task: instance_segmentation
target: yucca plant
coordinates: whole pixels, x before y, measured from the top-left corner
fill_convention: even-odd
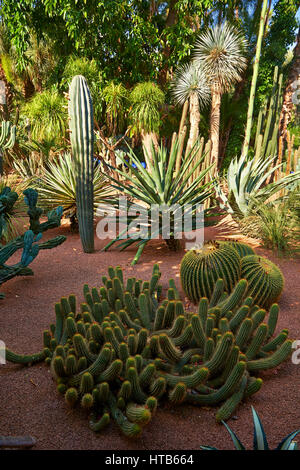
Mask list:
[[[252,406],[252,410],[254,431],[253,440],[253,450],[271,450],[268,443],[266,434],[258,414]],[[293,439],[299,434],[300,430],[297,430],[287,435],[278,445],[274,450],[298,450],[297,443]],[[245,446],[242,443],[238,437],[224,421],[222,422],[228,431],[233,442],[236,450],[246,450]],[[215,447],[209,446],[201,446],[200,448],[203,450],[220,450]]]
[[[70,154],[65,153],[56,160],[49,162],[42,177],[36,183],[39,189],[40,199],[40,206],[48,210],[58,206],[63,206],[64,216],[70,218],[73,229],[77,229],[77,215],[76,192],[76,185],[75,164]],[[100,165],[95,167],[94,176],[94,205],[95,213],[99,203],[105,203],[111,193],[111,189],[108,180],[101,174]]]
[[[145,169],[133,151],[129,150],[130,159],[134,165],[131,170],[131,176],[119,168],[114,168],[124,181],[119,181],[109,175],[113,187],[131,199],[128,203],[126,220],[121,215],[117,217],[119,221],[127,223],[126,228],[103,249],[107,250],[116,242],[126,238],[118,247],[123,250],[136,242],[138,250],[131,264],[136,264],[150,239],[162,236],[170,249],[179,250],[180,242],[176,235],[176,220],[188,213],[193,216],[191,230],[196,228],[196,214],[200,204],[204,203],[212,194],[213,180],[205,183],[204,178],[210,170],[211,166],[200,172],[191,184],[187,186],[190,177],[196,170],[203,160],[204,156],[197,160],[196,156],[199,150],[199,145],[198,141],[183,159],[180,172],[174,175],[178,145],[178,139],[170,152],[161,144],[157,151],[152,143],[152,151],[153,159],[149,161],[149,167]],[[159,205],[159,222],[154,231],[150,230],[152,217],[151,209]],[[138,235],[133,237],[131,231],[135,222],[142,225],[142,229]],[[130,215],[140,209],[145,216],[142,220],[138,215]],[[167,229],[165,220],[170,220],[168,236],[164,236]],[[118,211],[119,201],[115,200],[111,203]],[[124,156],[119,156],[124,165],[128,164]],[[125,184],[125,178],[129,184]]]
[[[172,93],[176,102],[182,106],[187,101],[189,102],[190,120],[190,127],[189,138],[187,144],[188,149],[193,146],[199,135],[200,109],[208,104],[210,99],[210,89],[205,72],[201,66],[201,64],[197,64],[193,61],[192,63],[182,66],[177,70],[175,78],[172,85]]]
[[[228,169],[226,179],[228,190],[228,195],[226,196],[220,185],[215,186],[217,193],[221,200],[221,207],[238,218],[243,218],[252,215],[255,209],[257,204],[261,205],[267,202],[271,196],[275,195],[279,197],[277,193],[300,179],[300,171],[286,176],[274,182],[266,184],[267,179],[281,166],[279,165],[272,166],[276,157],[271,157],[267,159],[260,158],[256,160],[254,159],[248,160],[244,155],[240,158],[235,157],[231,162]]]
[[[196,62],[200,63],[206,71],[207,77],[211,87],[212,103],[210,121],[210,137],[212,144],[211,157],[213,162],[218,163],[219,147],[219,138],[220,118],[221,98],[224,93],[229,91],[232,86],[237,82],[241,80],[241,74],[245,70],[247,63],[246,56],[246,49],[247,43],[241,32],[227,22],[222,25],[217,25],[213,28],[208,28],[198,36],[195,46],[195,51],[194,55]]]

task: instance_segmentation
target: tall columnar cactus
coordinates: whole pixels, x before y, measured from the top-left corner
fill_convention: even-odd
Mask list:
[[[261,157],[266,159],[272,156],[273,157],[278,154],[279,123],[283,97],[282,96],[282,87],[283,75],[279,73],[277,65],[274,70],[273,83],[272,91],[270,97],[267,98],[259,113],[254,146],[255,150],[255,156],[256,160]]]
[[[21,356],[6,349],[7,361],[23,364],[35,363],[44,360],[49,365],[59,393],[64,395],[66,403],[72,407],[79,404],[90,413],[90,428],[96,432],[103,430],[112,418],[124,434],[130,437],[138,436],[154,414],[160,398],[166,397],[173,406],[185,402],[203,406],[220,406],[216,416],[217,422],[228,419],[241,401],[259,391],[263,381],[256,376],[259,371],[276,367],[290,355],[292,341],[287,339],[287,329],[273,338],[278,316],[278,307],[275,303],[268,313],[255,305],[250,297],[245,298],[247,287],[247,280],[241,280],[229,295],[224,293],[224,284],[222,280],[217,281],[210,304],[207,298],[201,298],[197,313],[185,312],[174,282],[170,280],[166,299],[160,302],[161,289],[159,267],[155,264],[150,282],[134,278],[124,279],[122,269],[110,267],[107,276],[102,277],[103,284],[100,288],[83,286],[85,302],[78,306],[75,295],[64,297],[55,306],[56,322],[43,334],[44,348],[41,353]]]
[[[0,142],[0,175],[4,174],[3,173],[3,152],[5,149],[9,149],[13,147],[15,143],[16,135],[16,126],[14,125],[9,121],[4,121],[1,123]]]
[[[210,299],[214,290],[214,286],[218,278],[223,278],[226,291],[231,291],[234,286],[240,278],[241,270],[240,261],[240,257],[235,248],[231,247],[229,243],[225,243],[213,241],[204,244],[203,248],[199,250],[195,249],[188,251],[181,261],[180,276],[182,287],[188,298],[195,303],[202,297],[206,297]]]
[[[38,198],[38,194],[36,190],[29,188],[24,191],[25,201],[28,207],[28,214],[30,221],[30,229],[20,236],[2,246],[0,243],[0,285],[12,278],[16,276],[27,275],[33,275],[33,271],[28,266],[35,258],[41,249],[51,249],[63,243],[67,237],[60,235],[55,237],[42,243],[38,243],[42,236],[42,232],[60,225],[63,210],[61,206],[49,212],[47,216],[48,220],[40,224],[40,218],[43,211],[36,206]],[[13,213],[13,207],[18,197],[17,193],[11,191],[10,187],[5,187],[0,194],[0,239],[7,222],[7,216]],[[9,266],[6,263],[11,256],[19,249],[23,249],[20,262]],[[0,298],[5,297],[1,293]]]
[[[280,269],[268,259],[254,255],[248,255],[242,259],[242,277],[248,281],[248,294],[252,296],[255,303],[264,308],[268,308],[272,303],[277,302],[282,292],[284,285],[284,278]]]
[[[69,111],[71,138],[72,151],[76,166],[76,193],[77,211],[80,236],[84,252],[89,253],[94,251],[93,205],[93,181],[94,163],[93,156],[94,136],[93,107],[90,92],[86,81],[83,76],[78,75],[74,77],[71,83],[69,91]]]

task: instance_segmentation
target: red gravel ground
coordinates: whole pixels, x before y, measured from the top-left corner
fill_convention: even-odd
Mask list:
[[[200,445],[213,445],[223,449],[232,449],[233,445],[225,427],[215,422],[215,410],[184,405],[173,408],[166,405],[160,408],[139,439],[132,441],[121,435],[113,422],[103,434],[96,435],[88,428],[88,417],[82,409],[70,410],[57,392],[49,370],[43,363],[29,368],[8,364],[0,366],[0,435],[32,435],[38,440],[35,449],[120,450],[190,450],[199,449]],[[154,262],[159,262],[162,273],[161,283],[166,287],[168,278],[174,277],[179,287],[179,264],[184,252],[174,253],[167,250],[162,242],[154,241],[146,248],[138,265],[134,267],[129,266],[135,251],[129,250],[120,253],[116,250],[105,253],[100,251],[105,242],[96,239],[96,251],[92,255],[83,253],[78,235],[70,234],[66,226],[51,232],[51,237],[58,233],[67,235],[68,239],[63,245],[51,251],[42,251],[32,265],[35,275],[27,278],[16,278],[1,286],[1,292],[5,292],[6,298],[0,302],[0,337],[10,349],[20,353],[32,353],[42,350],[42,333],[54,320],[53,304],[63,296],[75,292],[82,300],[82,285],[87,282],[90,286],[100,285],[101,275],[106,274],[108,265],[122,265],[126,274],[148,279]],[[248,447],[252,447],[252,423],[251,404],[256,408],[262,420],[271,446],[275,446],[286,434],[300,427],[300,367],[289,361],[278,368],[261,374],[264,384],[259,393],[238,407],[235,418],[229,420],[229,424]],[[258,252],[276,262],[282,268],[286,281],[285,288],[280,301],[281,309],[278,330],[288,326],[291,338],[300,339],[300,260],[276,259],[269,251],[258,248]],[[207,228],[204,237],[209,240],[218,233],[218,229]]]

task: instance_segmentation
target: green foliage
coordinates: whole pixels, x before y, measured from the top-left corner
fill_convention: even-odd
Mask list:
[[[257,213],[257,222],[259,226],[259,235],[265,247],[278,252],[280,254],[289,254],[298,249],[297,246],[300,239],[300,225],[299,212],[298,193],[293,191],[290,195],[286,196],[278,202],[272,202],[267,205],[262,204],[262,205],[257,204],[256,215]]]
[[[226,178],[228,189],[228,195],[226,196],[220,185],[216,186],[216,190],[221,202],[220,206],[238,218],[246,217],[253,214],[258,204],[260,206],[265,203],[271,196],[275,194],[279,197],[278,193],[283,189],[286,189],[297,182],[300,176],[299,171],[283,177],[275,182],[266,184],[267,180],[275,171],[279,167],[273,164],[276,157],[271,157],[267,159],[261,158],[249,160],[243,156],[240,158],[234,158],[231,162],[228,169]]]
[[[257,413],[252,406],[253,424],[254,428],[253,439],[253,450],[270,450],[267,439],[267,437],[260,419]],[[293,439],[299,434],[300,430],[297,430],[287,435],[278,445],[274,450],[298,450],[297,443]],[[229,433],[232,440],[234,444],[235,450],[246,450],[245,446],[242,443],[238,437],[226,423],[223,423]],[[206,450],[218,450],[217,448],[209,446],[201,446],[201,449]]]
[[[38,193],[33,188],[29,188],[24,191],[25,201],[28,207],[28,214],[30,222],[30,229],[23,234],[12,240],[5,245],[0,246],[0,285],[16,276],[25,275],[33,275],[33,271],[28,266],[36,257],[41,249],[47,249],[56,247],[65,241],[66,237],[62,236],[58,236],[43,243],[38,243],[42,236],[42,232],[55,227],[59,226],[62,214],[62,208],[60,207],[48,213],[46,222],[40,223],[40,218],[43,212],[37,205]],[[10,187],[5,187],[0,194],[0,239],[7,225],[8,217],[12,214],[14,206],[18,198],[18,193],[11,191]],[[23,249],[20,262],[10,266],[6,264],[10,257],[19,249]],[[1,293],[0,298],[4,298]]]
[[[53,161],[48,163],[47,167],[36,183],[39,188],[39,193],[41,197],[41,203],[44,208],[52,208],[58,205],[63,207],[64,215],[69,218],[77,220],[76,184],[76,173],[74,160],[69,153],[65,153]],[[108,182],[101,173],[100,164],[95,169],[93,179],[94,203],[94,210],[95,214],[99,203],[107,202],[111,193],[111,189]]]
[[[120,132],[124,131],[124,125],[127,107],[128,105],[128,93],[126,89],[122,84],[123,83],[116,84],[111,80],[103,90],[103,99],[106,105],[106,112],[109,134],[114,136]]]
[[[143,83],[140,83],[135,86],[131,92],[129,98],[131,105],[131,109],[129,115],[129,119],[133,127],[133,132],[139,133],[142,131],[147,132],[158,132],[161,122],[160,113],[160,109],[164,103],[164,99],[165,99],[163,91],[155,84],[151,82],[147,82]]]
[[[138,261],[145,246],[151,238],[158,237],[168,230],[166,219],[170,218],[170,238],[165,240],[170,249],[178,248],[179,240],[175,238],[176,227],[175,222],[180,209],[183,218],[186,210],[192,217],[191,231],[196,228],[196,211],[199,205],[211,196],[213,180],[206,183],[205,177],[212,167],[208,167],[200,173],[188,187],[188,182],[191,176],[203,161],[205,154],[199,160],[197,156],[199,148],[199,142],[183,157],[179,173],[174,177],[175,166],[178,149],[178,141],[176,141],[170,154],[162,145],[156,150],[152,148],[152,158],[146,170],[131,149],[129,153],[130,161],[137,166],[131,169],[131,176],[124,171],[117,168],[114,169],[121,177],[129,180],[130,184],[126,185],[110,175],[106,176],[113,182],[112,186],[130,198],[134,198],[135,202],[128,201],[127,210],[127,226],[122,235],[117,237],[104,248],[106,250],[121,239],[128,238],[119,245],[119,249],[124,249],[137,242],[138,250],[132,264]],[[151,235],[152,206],[157,204],[164,209],[164,219],[160,208],[158,228]],[[131,232],[134,227],[141,229],[141,222],[143,227],[134,238]],[[112,201],[112,205],[117,209],[119,208],[119,201]],[[124,157],[120,155],[120,160],[125,164],[129,164]],[[137,213],[137,208],[141,208],[141,214],[131,215]],[[171,205],[177,204],[174,211]],[[118,220],[122,221],[122,217],[118,216]]]
[[[85,2],[62,0],[58,4],[56,0],[42,0],[37,3],[25,0],[22,4],[8,0],[4,0],[2,7],[2,17],[8,26],[9,34],[16,48],[20,66],[24,66],[26,62],[25,52],[29,41],[28,29],[33,26],[40,35],[47,34],[53,38],[58,48],[78,51],[89,57],[96,59],[106,79],[121,78],[124,82],[132,84],[148,79],[153,80],[166,69],[189,57],[196,33],[192,24],[199,24],[213,4],[213,0],[183,0],[169,1],[156,5],[138,0],[122,0],[115,2],[92,0]]]
[[[95,117],[98,121],[101,117],[103,109],[103,99],[102,92],[103,84],[102,75],[94,59],[89,60],[88,58],[84,57],[78,57],[73,55],[69,57],[63,72],[61,81],[61,85],[64,91],[68,91],[69,86],[72,80],[75,75],[81,75],[85,77],[87,81],[91,94],[93,102]]]
[[[57,144],[61,143],[65,135],[67,126],[67,121],[66,102],[63,96],[54,88],[54,89],[35,94],[33,98],[24,106],[23,111],[30,121],[32,135],[33,139],[39,142],[46,141],[51,141]]]
[[[40,354],[21,356],[6,349],[6,357],[9,361],[24,364],[45,360],[50,367],[53,376],[58,385],[64,384],[65,388],[59,386],[59,391],[65,393],[66,402],[72,407],[77,403],[91,411],[90,426],[96,432],[101,430],[108,424],[110,416],[127,437],[137,437],[154,414],[158,401],[165,397],[175,406],[183,402],[201,406],[220,406],[216,416],[217,421],[227,420],[242,400],[257,392],[262,387],[262,380],[256,377],[258,371],[275,367],[290,355],[292,341],[287,339],[287,329],[272,340],[278,317],[278,307],[275,303],[270,310],[267,323],[263,323],[268,312],[257,308],[249,297],[245,300],[245,280],[240,281],[230,295],[224,294],[220,298],[215,291],[213,304],[209,306],[206,298],[200,300],[198,313],[185,312],[173,279],[169,281],[168,298],[161,302],[160,296],[162,289],[159,280],[161,275],[158,265],[154,265],[151,280],[147,282],[134,278],[124,279],[121,267],[108,267],[108,276],[102,276],[103,285],[99,288],[84,286],[85,303],[78,305],[75,296],[63,297],[55,306],[56,324],[44,332],[44,350]],[[224,285],[220,279],[218,290],[224,291]]]
[[[273,303],[278,301],[284,286],[284,278],[280,269],[268,259],[254,255],[247,255],[241,259],[241,276],[247,280],[248,284],[248,295],[250,295],[255,303],[264,308],[268,307]]]
[[[215,85],[217,90],[222,93],[229,90],[233,83],[241,80],[241,74],[245,69],[247,64],[246,53],[247,43],[242,32],[226,22],[222,25],[217,25],[212,28],[207,28],[204,32],[199,35],[195,44],[195,50],[194,55],[196,62],[202,64],[207,74],[207,78],[210,84]]]

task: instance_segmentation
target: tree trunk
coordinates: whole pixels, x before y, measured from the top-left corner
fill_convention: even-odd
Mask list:
[[[287,86],[284,92],[283,100],[283,104],[280,119],[280,135],[286,138],[287,132],[287,127],[291,120],[293,111],[295,105],[293,95],[299,100],[300,96],[300,28],[299,28],[296,45],[293,52],[294,57],[291,66],[289,73]]]
[[[145,163],[146,161],[147,168],[149,168],[152,166],[153,152],[153,146],[156,151],[158,151],[159,144],[158,143],[158,137],[156,133],[152,132],[145,132],[143,129],[141,132],[142,141],[144,149]]]
[[[200,119],[199,102],[198,98],[197,93],[193,92],[190,97],[189,99],[190,103],[190,127],[189,138],[187,144],[186,151],[186,155],[191,150],[197,139],[199,135],[199,125]]]
[[[167,63],[169,58],[171,54],[171,49],[167,43],[166,33],[163,33],[163,40],[165,45],[163,49],[163,54],[165,63],[161,70],[159,74],[158,81],[160,86],[164,87],[167,81],[167,77],[169,68]],[[175,7],[178,0],[169,0],[169,6],[168,13],[165,24],[165,29],[172,26],[176,23],[178,19],[178,15],[177,11]]]
[[[260,21],[259,32],[257,40],[255,61],[254,63],[250,94],[248,109],[247,118],[247,123],[246,128],[243,148],[242,153],[244,156],[248,154],[249,147],[251,134],[252,125],[253,117],[254,104],[256,89],[258,74],[260,57],[261,53],[261,49],[264,32],[266,15],[268,4],[268,0],[264,0],[262,8]]]
[[[216,86],[212,88],[211,94],[212,98],[211,104],[210,127],[211,153],[211,157],[210,160],[211,164],[215,163],[215,172],[218,166],[219,146],[220,121],[221,96],[220,90]]]

